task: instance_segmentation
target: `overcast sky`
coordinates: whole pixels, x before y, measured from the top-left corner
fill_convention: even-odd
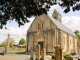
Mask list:
[[[9,27],[10,29],[10,34],[13,39],[14,37],[15,42],[18,43],[21,38],[25,38],[26,40],[26,36],[27,30],[34,19],[34,17],[32,17],[31,19],[30,17],[30,22],[29,23],[25,23],[25,25],[20,27],[18,27],[18,24],[14,21],[10,22],[12,23],[8,22],[7,21],[7,25],[6,25],[8,29],[6,31],[3,27],[2,31],[0,28],[0,43],[2,43],[7,37],[8,32],[9,34]],[[70,12],[65,14],[63,11],[65,9],[63,9],[57,5],[53,5],[55,6],[52,6],[49,12],[47,13],[51,16],[55,8],[62,16],[62,24],[63,24],[73,31],[74,32],[76,30],[80,30],[80,13],[79,15],[80,11],[74,11],[76,12],[70,11]],[[5,26],[4,25],[4,27],[5,27]]]

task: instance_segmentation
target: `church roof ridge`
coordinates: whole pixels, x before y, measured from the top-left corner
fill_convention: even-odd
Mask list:
[[[48,16],[52,21],[53,23],[54,21],[55,26],[56,24],[58,28],[74,36],[76,36],[76,34],[70,29],[62,24],[58,21],[52,17],[48,15]]]

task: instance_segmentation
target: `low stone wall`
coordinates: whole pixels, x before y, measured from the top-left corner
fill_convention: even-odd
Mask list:
[[[15,49],[16,50],[24,50],[26,48],[16,48],[18,47],[14,48],[11,48],[9,47],[8,51]],[[0,47],[0,52],[1,52],[5,51],[5,47]]]
[[[4,49],[5,51],[5,47],[0,47],[0,51],[1,53]]]

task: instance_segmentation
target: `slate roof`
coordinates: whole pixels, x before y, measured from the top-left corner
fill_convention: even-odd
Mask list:
[[[62,24],[58,21],[52,17],[48,15],[48,16],[57,27],[62,30],[74,36],[76,36],[76,34],[71,30],[67,27]]]

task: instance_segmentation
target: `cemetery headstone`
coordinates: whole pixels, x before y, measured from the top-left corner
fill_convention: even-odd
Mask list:
[[[40,60],[40,45],[38,44],[36,48],[36,60]]]
[[[55,60],[62,60],[62,50],[61,46],[55,46]]]

